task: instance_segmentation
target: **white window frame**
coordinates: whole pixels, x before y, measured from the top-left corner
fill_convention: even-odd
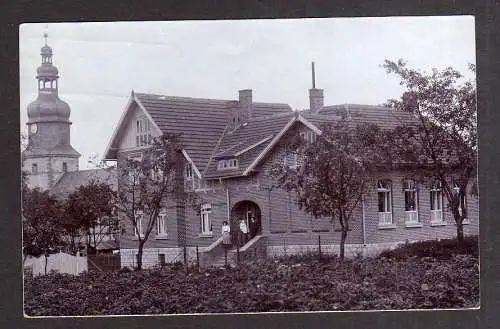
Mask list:
[[[291,169],[297,169],[300,165],[301,160],[300,162],[299,156],[297,153],[293,152],[285,152],[284,156],[283,157],[283,165]]]
[[[232,159],[227,159],[219,160],[217,170],[221,170],[234,169],[238,168],[239,164],[238,163],[238,159],[236,158],[230,158]]]
[[[392,182],[389,180],[379,180],[377,183],[378,212],[379,218],[379,225],[378,223],[379,228],[390,228],[394,227],[393,219],[392,200]],[[383,211],[380,210],[381,193],[385,194],[384,195]]]
[[[135,123],[135,146],[138,147],[142,147],[150,145],[152,141],[151,127],[151,123],[148,118],[144,116],[141,116],[136,118]]]
[[[212,233],[211,212],[212,207],[210,203],[206,203],[201,206],[200,219],[200,234],[203,236],[212,236],[213,232]]]
[[[138,161],[142,161],[142,153],[132,153],[128,155],[128,159],[131,160]],[[132,184],[134,179],[135,174],[135,170],[131,170],[129,167],[128,176],[128,180],[129,184]]]
[[[136,226],[135,228],[134,226],[134,236],[137,237],[140,235],[141,238],[144,237],[143,223],[144,217],[144,213],[141,211],[139,210],[135,212]]]
[[[157,226],[157,237],[160,238],[165,238],[168,236],[167,225],[167,214],[165,210],[162,210],[158,215],[156,226]]]
[[[406,227],[422,227],[421,223],[419,222],[418,207],[418,187],[416,181],[412,179],[405,179],[403,182],[403,189],[405,208],[405,223]],[[414,201],[414,209],[409,209],[409,206],[407,197],[411,195]]]
[[[192,180],[193,178],[193,167],[191,163],[189,162],[187,162],[185,166],[184,175],[186,180]]]
[[[300,136],[309,144],[316,142],[317,136],[317,135],[314,131],[308,130],[306,131],[304,131],[300,132]]]
[[[443,215],[443,196],[441,182],[436,180],[431,187],[430,192],[430,225],[433,226],[444,225],[445,223]]]

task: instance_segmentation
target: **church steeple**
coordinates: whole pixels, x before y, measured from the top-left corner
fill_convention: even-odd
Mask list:
[[[54,121],[69,122],[70,108],[67,103],[59,99],[58,94],[58,85],[59,73],[57,68],[53,64],[53,53],[52,49],[47,43],[48,34],[44,33],[45,44],[41,49],[41,64],[37,69],[36,79],[38,80],[38,98],[28,106],[28,123],[33,123],[43,121]]]
[[[47,43],[48,34],[44,33],[45,44],[41,49],[41,65],[37,68],[38,94],[37,98],[29,104],[27,109],[28,119],[28,147],[23,153],[23,170],[28,173],[29,185],[49,190],[66,171],[78,171],[78,160],[80,155],[70,144],[70,128],[71,124],[69,120],[71,112],[69,105],[58,97],[58,84],[59,74],[58,70],[53,64],[53,50]]]

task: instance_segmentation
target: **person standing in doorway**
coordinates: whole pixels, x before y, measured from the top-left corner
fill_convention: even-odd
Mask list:
[[[229,248],[229,247],[231,244],[230,231],[230,227],[227,221],[224,221],[222,225],[222,231],[223,243],[225,248]]]
[[[243,245],[247,242],[248,238],[248,228],[246,223],[244,219],[242,218],[241,217],[239,225],[240,229],[240,241],[241,245]]]
[[[255,216],[252,215],[250,218],[249,223],[250,235],[250,239],[254,238],[257,234],[258,227],[256,226],[258,225]]]

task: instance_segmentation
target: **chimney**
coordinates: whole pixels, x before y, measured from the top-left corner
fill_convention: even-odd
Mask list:
[[[317,89],[315,85],[315,66],[313,61],[312,63],[312,87],[313,88],[309,89],[310,109],[313,113],[317,113],[324,105],[324,98],[323,89]]]
[[[248,119],[252,118],[253,114],[252,97],[252,89],[245,89],[243,90],[239,90],[239,102],[241,110],[246,112],[246,116]]]

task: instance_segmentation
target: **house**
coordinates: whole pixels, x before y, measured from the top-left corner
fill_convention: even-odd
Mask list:
[[[185,188],[194,190],[204,201],[199,210],[192,209],[188,206],[169,207],[160,214],[158,226],[146,243],[143,258],[144,267],[170,262],[201,259],[205,264],[222,264],[224,256],[221,247],[221,226],[224,220],[231,224],[233,247],[229,252],[229,257],[264,257],[317,250],[319,243],[323,252],[338,253],[340,237],[339,225],[326,218],[316,219],[299,210],[292,194],[278,188],[268,172],[275,161],[286,161],[289,166],[299,165],[296,158],[284,156],[284,139],[291,134],[298,134],[311,141],[320,133],[319,126],[325,122],[335,122],[344,114],[355,122],[371,122],[387,128],[394,127],[402,122],[415,120],[408,114],[384,107],[351,104],[323,106],[323,89],[309,89],[310,109],[296,112],[286,104],[254,102],[252,90],[240,90],[238,100],[223,100],[165,96],[132,92],[128,103],[106,150],[105,159],[117,161],[118,172],[126,159],[139,156],[148,146],[148,140],[164,133],[180,133],[184,166],[183,179]],[[381,172],[373,177],[373,189],[363,199],[355,214],[346,243],[346,254],[370,254],[404,241],[436,238],[454,237],[456,233],[453,217],[447,209],[440,186],[435,184],[431,189],[416,184],[405,171],[396,170],[389,172]],[[126,229],[120,241],[121,266],[135,266],[138,245],[137,234],[128,220],[121,220]],[[465,234],[478,234],[478,200],[472,197],[467,200],[468,220],[464,230]],[[238,249],[238,219],[243,219],[248,223],[253,216],[257,221],[251,239]]]

